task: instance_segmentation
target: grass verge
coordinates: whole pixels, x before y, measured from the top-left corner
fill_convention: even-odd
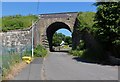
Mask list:
[[[13,80],[16,75],[24,68],[25,68],[27,64],[24,62],[20,62],[22,63],[17,63],[11,67],[12,68],[8,71],[7,76],[6,74],[3,78],[3,80]]]
[[[13,66],[17,63],[20,63],[21,58],[20,60],[20,55],[16,54],[9,54],[7,55],[3,55],[2,58],[2,76],[5,77],[8,73],[12,66]]]

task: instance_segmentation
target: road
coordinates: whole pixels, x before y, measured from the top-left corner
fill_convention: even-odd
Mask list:
[[[35,58],[31,64],[28,64],[26,68],[25,68],[16,76],[15,77],[13,80],[41,80],[41,72],[43,60],[43,58]]]
[[[79,61],[75,61],[77,60],[73,59],[73,56],[71,56],[64,52],[50,52],[49,56],[44,59],[43,66],[42,71],[43,69],[42,76],[42,80],[118,80],[118,67],[116,66],[110,66],[104,65],[104,66],[96,64],[86,63]]]

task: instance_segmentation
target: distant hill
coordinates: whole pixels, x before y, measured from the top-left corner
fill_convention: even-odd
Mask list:
[[[2,26],[0,23],[0,27],[2,27],[2,31],[5,32],[12,30],[23,29],[30,27],[32,25],[32,21],[35,21],[39,18],[35,15],[31,15],[25,16],[19,15],[16,15],[12,16],[6,16],[2,17]]]

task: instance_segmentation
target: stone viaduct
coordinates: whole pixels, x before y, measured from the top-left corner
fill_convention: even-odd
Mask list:
[[[43,14],[39,15],[39,21],[38,22],[39,26],[38,26],[40,30],[40,43],[46,47],[49,45],[50,51],[53,51],[52,46],[52,38],[55,32],[60,29],[63,28],[67,29],[68,30],[73,33],[74,27],[76,20],[77,14],[79,13],[75,12],[71,12],[67,13],[59,13],[47,14]],[[72,48],[75,44],[75,41],[72,42]],[[74,36],[72,35],[73,40],[74,40]]]

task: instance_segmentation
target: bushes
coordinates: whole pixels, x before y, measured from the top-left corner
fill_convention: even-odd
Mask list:
[[[68,52],[74,56],[76,56],[81,57],[85,51],[86,49],[85,48],[85,44],[84,40],[80,40],[80,41],[79,45],[78,45],[76,50],[72,50]]]
[[[87,48],[81,57],[82,58],[92,62],[99,62],[105,60],[107,57],[107,55],[105,55],[104,51],[100,49],[88,48],[88,50]]]
[[[74,56],[76,56],[81,57],[85,51],[86,50],[78,50],[80,51],[76,50],[72,50],[68,52]]]
[[[34,50],[34,57],[45,57],[47,55],[47,51],[43,46],[39,45],[37,45],[37,46]]]
[[[99,62],[105,60],[107,57],[108,56],[103,54],[105,53],[101,50],[95,50],[91,48],[87,49],[81,50],[72,50],[68,52],[71,54],[71,55],[79,57],[86,60],[90,62]]]
[[[84,40],[80,40],[80,44],[78,45],[76,50],[72,50],[68,52],[74,56],[80,57],[81,58],[92,62],[93,61],[97,61],[95,62],[99,61],[97,62],[105,60],[107,58],[107,54],[106,56],[105,51],[100,47],[102,46],[95,45],[97,46],[86,47],[85,41]]]
[[[78,46],[77,45],[77,50],[84,50],[85,48],[85,41],[84,40],[80,40],[80,42]]]
[[[17,63],[18,63],[22,60],[21,59],[20,55],[16,54],[12,53],[14,54],[4,55],[2,57],[2,64],[3,62],[2,69],[2,76],[4,77],[8,72],[11,68],[11,67]]]

